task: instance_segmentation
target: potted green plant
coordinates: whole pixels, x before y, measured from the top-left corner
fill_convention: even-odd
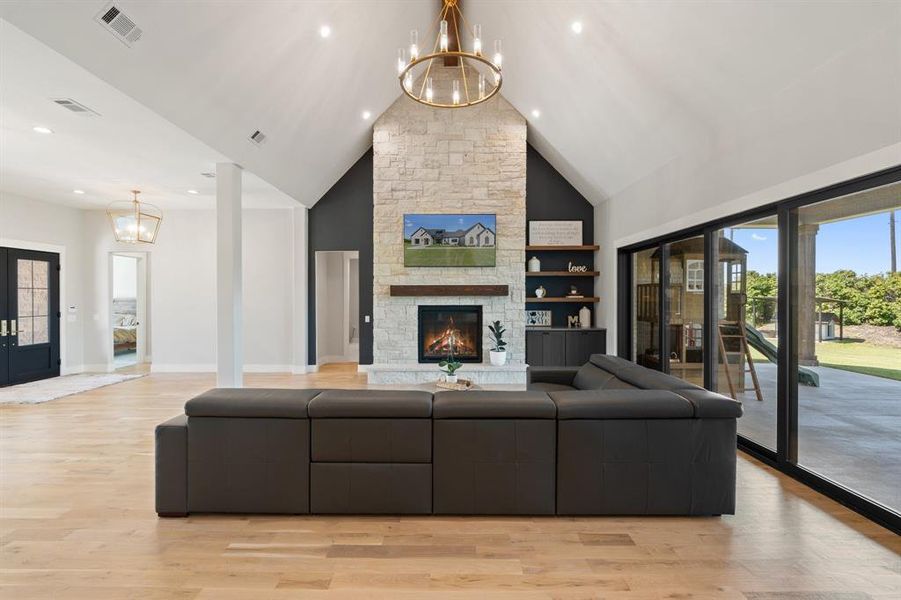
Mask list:
[[[495,321],[488,326],[491,340],[493,345],[489,352],[490,356],[490,363],[494,366],[503,366],[507,360],[507,353],[506,348],[507,342],[503,340],[503,335],[506,330],[503,326],[500,321]]]
[[[456,371],[462,367],[462,363],[455,360],[453,351],[454,341],[453,335],[452,334],[448,348],[448,355],[447,359],[443,360],[438,363],[439,368],[445,373],[444,380],[448,383],[457,383],[457,378]]]

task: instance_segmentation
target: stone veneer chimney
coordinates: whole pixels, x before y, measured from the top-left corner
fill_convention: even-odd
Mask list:
[[[374,308],[373,365],[369,373],[370,383],[411,383],[436,380],[437,366],[417,364],[417,304],[482,304],[485,330],[483,354],[487,363],[490,344],[486,324],[499,319],[507,326],[509,368],[465,365],[459,374],[482,384],[525,384],[525,315],[526,143],[526,120],[500,95],[481,105],[458,109],[431,109],[402,96],[374,123],[374,229]],[[497,244],[496,267],[439,268],[433,267],[405,268],[403,253],[403,216],[409,213],[491,213],[497,216]],[[510,290],[508,297],[390,297],[389,286],[393,284],[507,284]]]

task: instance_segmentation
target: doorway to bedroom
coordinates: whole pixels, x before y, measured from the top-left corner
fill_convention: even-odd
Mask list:
[[[317,365],[341,363],[350,363],[355,364],[359,362],[359,333],[360,329],[359,294],[359,251],[316,251],[315,256],[315,299],[316,349]]]
[[[148,342],[147,279],[147,255],[143,253],[113,253],[111,257],[111,316],[112,370],[131,370],[149,362]]]

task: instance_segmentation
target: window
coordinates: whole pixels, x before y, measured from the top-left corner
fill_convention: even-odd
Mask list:
[[[686,283],[686,291],[693,293],[703,293],[704,289],[704,279],[703,260],[687,260],[686,263],[685,273]]]

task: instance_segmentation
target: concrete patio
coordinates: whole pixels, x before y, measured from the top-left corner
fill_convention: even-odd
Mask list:
[[[824,367],[811,367],[820,375],[820,387],[799,386],[799,464],[895,510],[901,510],[901,382],[893,380]],[[773,449],[776,445],[776,364],[755,362],[764,398],[763,402],[758,401],[753,391],[740,395],[745,411],[737,426],[740,434]]]

